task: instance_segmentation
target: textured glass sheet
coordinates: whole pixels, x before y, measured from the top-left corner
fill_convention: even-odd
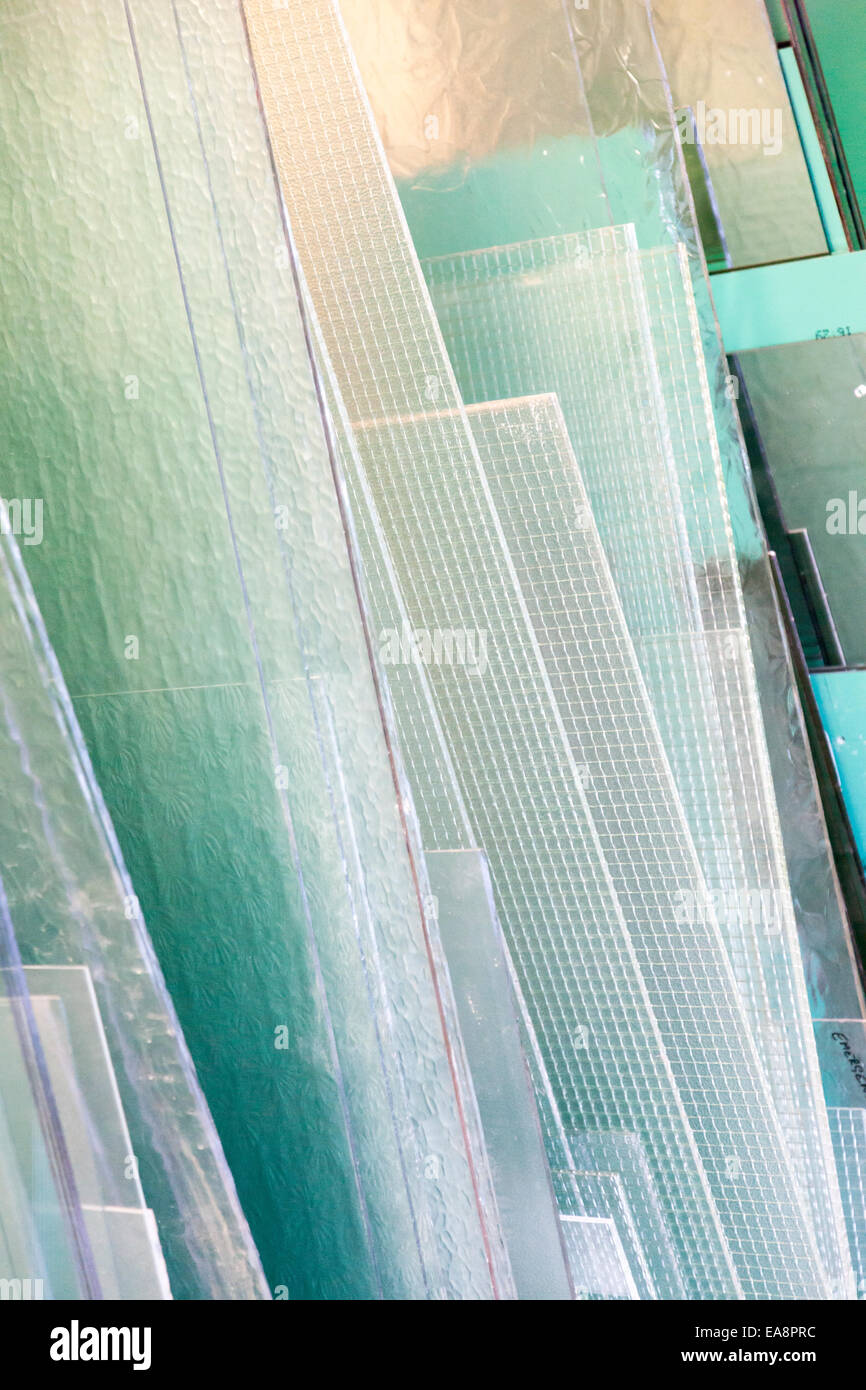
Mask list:
[[[694,307],[683,256],[675,250],[635,254],[608,251],[614,241],[570,236],[426,262],[428,282],[465,399],[481,402],[526,391],[553,390],[560,395],[571,439],[585,472],[589,494],[706,877],[804,1191],[810,1192],[831,1278],[844,1276],[841,1220],[797,936],[760,715]],[[548,529],[571,534],[571,513],[559,498]]]
[[[715,312],[712,304],[683,154],[675,133],[675,109],[653,29],[650,0],[623,0],[615,5],[572,6],[549,0],[527,7],[523,0],[446,0],[342,0],[342,7],[416,247],[422,256],[440,255],[622,222],[635,222],[640,246],[686,245],[735,544],[777,797],[784,810],[782,829],[800,931],[810,944],[809,985],[835,990],[841,1013],[852,990],[845,980],[846,926],[799,703]],[[742,80],[765,76],[771,55],[752,0],[743,0],[736,13],[748,19],[759,40]],[[829,922],[826,949],[818,951],[824,918]],[[736,29],[729,29],[722,52],[737,44]]]
[[[830,1125],[839,1173],[842,1199],[855,1274],[858,1298],[866,1298],[866,1108],[834,1108],[829,1109]]]
[[[83,0],[73,14],[61,3],[21,10],[3,57],[2,142],[12,197],[3,200],[3,333],[16,342],[0,379],[3,495],[44,499],[45,538],[24,552],[218,1127],[273,1288],[300,1297],[487,1297],[512,1290],[435,924],[422,906],[430,890],[410,831],[411,806],[395,776],[385,698],[373,670],[339,494],[332,473],[297,297],[294,268],[251,73],[241,13],[233,0],[201,6],[188,0],[109,7]],[[31,961],[51,960],[38,950],[50,907],[36,902]],[[59,200],[53,170],[69,175]]]
[[[866,590],[866,515],[864,477],[864,444],[866,440],[866,334],[847,334],[743,352],[737,357],[787,528],[807,529],[847,662],[852,665],[866,664],[866,607],[851,597]]]
[[[60,1140],[79,1200],[142,1208],[144,1187],[171,1268],[174,1292],[209,1297],[254,1297],[263,1294],[260,1270],[209,1115],[204,1104],[89,765],[67,695],[15,547],[10,537],[0,538],[0,669],[2,673],[0,744],[0,853],[10,918],[25,965],[87,966],[93,980],[121,1102],[129,1123],[131,1141],[117,1145],[116,1115],[91,1113],[88,1140],[91,1170],[78,1172],[72,1140]],[[82,1060],[82,1079],[97,1086],[108,1062],[98,1049],[95,1063]],[[44,1070],[58,1092],[62,1079],[49,1059]],[[53,1122],[60,1123],[60,1098],[53,1101]]]
[[[609,1218],[582,1216],[566,1216],[562,1223],[578,1299],[633,1299],[639,1297],[614,1221]]]
[[[547,803],[564,775],[574,781],[575,770],[567,764],[555,775],[551,755],[563,756],[530,711],[550,701],[538,652],[526,646],[525,617],[513,576],[499,549],[502,540],[461,415],[418,415],[427,402],[448,405],[454,389],[408,247],[401,247],[405,232],[386,179],[375,171],[380,157],[334,11],[329,5],[296,5],[289,16],[253,3],[246,5],[261,90],[285,194],[312,295],[371,482],[414,629],[432,634],[466,629],[495,618],[496,626],[488,635],[489,664],[474,683],[456,666],[431,669],[431,681],[458,776],[475,784],[466,798],[473,815],[500,820],[511,795],[501,780],[512,775],[502,738],[511,723],[520,728],[523,776],[545,774]],[[504,857],[482,832],[478,840],[489,855],[506,931],[517,910],[515,869],[511,868],[513,906],[502,910]],[[477,594],[477,546],[498,579],[489,598]],[[493,796],[483,740],[496,736],[497,788]],[[783,1286],[795,1271],[798,1255],[770,1274],[754,1271],[758,1282],[780,1275]],[[523,648],[510,652],[506,669],[496,644],[518,640]],[[521,813],[526,816],[533,803],[531,784],[523,783]],[[335,148],[340,150],[338,182],[326,174]],[[287,93],[278,76],[288,68],[299,78]],[[499,712],[492,728],[485,708],[494,693]],[[739,1233],[753,1252],[755,1223]],[[574,875],[574,831],[569,865],[562,886]],[[526,852],[542,839],[524,834]],[[793,1198],[793,1227],[801,1221]],[[788,1192],[788,1181],[779,1178],[776,1188]],[[583,861],[592,860],[588,841]]]

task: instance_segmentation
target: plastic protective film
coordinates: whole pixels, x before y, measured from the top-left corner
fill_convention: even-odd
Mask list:
[[[632,222],[641,250],[682,244],[687,254],[718,446],[777,801],[784,811],[780,828],[808,979],[835,973],[845,999],[851,994],[849,928],[843,910],[750,476],[735,400],[710,293],[676,116],[649,4],[640,0],[586,6],[549,0],[528,7],[519,0],[482,4],[451,0],[444,7],[426,0],[341,0],[341,6],[415,246],[422,257],[445,256]],[[782,174],[797,163],[766,20],[745,0],[734,9],[757,43],[742,81],[778,93],[768,105],[782,107]],[[753,165],[723,146],[714,153],[740,174]],[[729,69],[718,62],[711,74],[720,91]],[[725,9],[731,46],[739,31]],[[718,97],[726,111],[732,100]]]
[[[563,431],[515,419],[507,403],[492,466],[472,415],[464,414],[336,10],[315,0],[282,11],[252,0],[245,7],[263,104],[302,264],[355,440],[361,476],[355,490],[378,515],[360,528],[371,571],[388,569],[376,552],[384,539],[405,608],[404,630],[385,600],[379,621],[394,664],[425,664],[441,745],[434,758],[434,782],[447,760],[459,786],[471,833],[485,853],[549,1093],[549,1124],[579,1129],[616,1121],[639,1130],[691,1297],[741,1289],[751,1296],[820,1295],[829,1289],[767,1084],[713,912],[671,912],[675,895],[703,904],[706,896],[631,653],[623,673],[625,629],[618,615],[619,658],[607,651],[610,682],[632,680],[632,721],[616,701],[610,729],[599,718],[601,690],[580,687],[565,713],[537,625],[545,623],[544,594],[521,581],[521,557],[543,542],[519,531],[512,538],[496,503],[496,479],[514,450],[530,454],[521,486],[533,487],[539,455],[560,450],[553,476],[575,470]],[[664,786],[670,833],[657,838],[651,827],[658,810],[627,777],[602,779],[606,735],[645,747]],[[846,1268],[837,1238],[839,1193],[825,1160],[830,1138],[823,1111],[807,1123],[807,1142],[823,1171],[819,1194],[822,1253],[832,1279]],[[723,1140],[701,1094],[701,1075],[724,1089],[737,1079],[724,1110]],[[611,1263],[614,1246],[599,1237],[593,1285],[619,1297]],[[618,612],[609,576],[597,589],[602,609],[592,614],[602,631]],[[639,1054],[644,1072],[639,1110],[621,1065]],[[710,990],[688,983],[689,962],[699,960],[715,981]],[[399,723],[412,726],[416,708],[394,683]],[[578,756],[598,759],[595,787],[584,785]],[[428,772],[407,750],[411,778],[422,789]],[[654,1058],[653,1120],[647,1124],[648,1069]],[[632,817],[635,840],[615,834],[614,822]],[[666,859],[646,881],[650,847]],[[422,833],[435,836],[421,789]],[[761,1175],[747,1152],[751,1142],[762,1149]],[[585,1259],[585,1241],[576,1242],[572,1257]],[[670,969],[687,972],[671,989]],[[601,274],[615,273],[602,256]]]
[[[255,1252],[105,811],[63,683],[12,536],[0,539],[0,776],[4,790],[0,812],[0,909],[5,997],[0,998],[0,1159],[3,1169],[0,1255],[4,1279],[42,1279],[42,1296],[84,1298],[267,1297]]]
[[[390,739],[387,694],[373,667],[343,502],[332,467],[298,300],[296,273],[256,94],[242,14],[235,0],[46,4],[37,11],[16,0],[4,32],[0,128],[10,187],[2,202],[2,331],[11,342],[0,377],[3,496],[39,500],[44,531],[23,553],[274,1295],[278,1297],[488,1297],[513,1291],[423,864],[413,838],[413,810]],[[177,1046],[160,1038],[163,1014],[138,997],[102,1008],[104,1025],[130,1070],[125,1106],[146,1104],[133,1063],[143,1042],[124,1020],[150,1017],[170,1075]],[[25,939],[37,964],[82,964],[83,947],[55,959],[47,914]],[[224,1257],[213,1287],[241,1291],[238,1258]],[[172,1076],[173,1121],[184,1138],[185,1088]],[[190,1261],[208,1232],[189,1231]],[[203,1184],[208,1148],[192,1176]]]
[[[764,0],[736,0],[721,7],[712,0],[651,0],[654,25],[685,142],[694,141],[701,154],[717,209],[731,267],[737,267],[825,254],[828,247]],[[685,120],[687,109],[694,123]]]

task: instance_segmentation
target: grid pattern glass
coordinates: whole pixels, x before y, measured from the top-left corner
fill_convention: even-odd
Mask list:
[[[488,656],[483,674],[456,663],[430,667],[430,681],[455,768],[492,868],[502,920],[524,949],[523,969],[537,976],[526,995],[540,999],[574,1031],[584,1026],[573,1005],[581,990],[616,983],[616,972],[589,962],[588,946],[604,920],[606,952],[620,943],[622,975],[632,947],[545,668],[439,337],[334,6],[307,2],[285,12],[252,1],[245,5],[263,102],[301,261],[384,529],[413,629],[433,641],[437,633],[487,633]],[[793,1183],[780,1155],[771,1205],[780,1202],[786,1211],[770,1233],[760,1229],[754,1195],[737,1181],[736,1166],[725,1171],[726,1233],[735,1244],[749,1293],[822,1287]],[[745,1048],[740,1141],[747,1150],[750,1130],[774,1151],[769,1108],[751,1051]],[[526,926],[533,910],[549,934],[558,916],[561,938],[540,951]],[[584,1077],[555,1075],[556,1054],[549,1054],[554,1084],[581,1085],[593,1058],[582,1058]],[[717,1147],[705,1155],[719,1181],[724,1162]],[[580,921],[580,968],[569,944]],[[530,854],[542,867],[520,877],[521,865]],[[618,1045],[634,1058],[638,1054],[620,1034]],[[292,72],[290,91],[282,78]]]
[[[726,937],[729,953],[759,1043],[779,1114],[804,1191],[808,1192],[830,1278],[844,1279],[845,1262],[842,1227],[803,973],[762,725],[687,263],[681,247],[650,253],[614,250],[575,234],[426,262],[425,272],[465,399],[480,402],[525,391],[554,390],[559,394],[701,861]]]

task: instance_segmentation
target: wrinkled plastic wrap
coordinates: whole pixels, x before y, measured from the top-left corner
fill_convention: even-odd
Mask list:
[[[676,109],[692,109],[733,268],[827,253],[828,247],[768,17],[763,0],[734,0],[722,6],[711,0],[651,0],[654,25]]]
[[[663,80],[641,4],[628,0],[584,6],[541,0],[533,4],[416,0],[408,8],[398,0],[344,0],[341,7],[420,252],[427,255],[636,218],[635,197],[642,201],[641,164],[649,168],[652,130],[639,129],[648,116],[660,133],[666,114],[651,86]],[[827,246],[766,13],[760,0],[736,0],[724,9],[703,0],[654,0],[651,10],[678,117],[690,109],[733,266],[825,253]],[[464,244],[432,248],[426,239],[444,235]],[[740,112],[757,112],[757,126],[748,118],[741,127]],[[499,232],[483,231],[496,220]]]
[[[17,1142],[21,1180],[33,1179],[40,1151],[50,1156],[50,1181],[17,1198],[8,1170],[4,1190],[16,1222],[32,1220],[41,1239],[24,1268],[13,1263],[3,1276],[44,1278],[46,1297],[168,1297],[164,1258],[175,1297],[267,1298],[257,1257],[114,838],[67,694],[14,542],[7,535],[0,542],[0,771],[4,792],[0,809],[0,867],[2,871],[3,971],[8,1001],[0,999],[0,1020],[5,1042],[0,1063],[3,1124]],[[32,1171],[22,1128],[27,1112],[39,1116]],[[27,1062],[24,1072],[16,1055],[16,1036]],[[65,1278],[58,1277],[57,1264],[64,1249]],[[46,1210],[56,1231],[45,1237]],[[17,1084],[18,1099],[10,1103],[9,1084]],[[17,1258],[6,1237],[9,1261]]]
[[[2,374],[3,493],[44,499],[45,537],[24,551],[161,961],[276,1297],[488,1297],[513,1290],[425,875],[412,833],[412,809],[390,739],[386,694],[372,664],[343,504],[335,483],[298,300],[294,263],[254,89],[241,13],[232,0],[201,6],[188,0],[109,7],[87,0],[74,11],[51,4],[18,25],[4,54],[3,155],[11,186],[3,217],[3,332],[17,341]]]

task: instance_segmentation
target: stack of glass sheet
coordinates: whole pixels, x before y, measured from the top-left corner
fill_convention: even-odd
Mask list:
[[[441,740],[431,781],[437,786],[446,760],[462,795],[468,827],[489,857],[495,893],[558,1119],[576,1128],[632,1128],[642,1136],[690,1296],[718,1296],[724,1286],[754,1296],[819,1296],[845,1271],[827,1125],[808,1067],[804,1092],[810,1112],[788,1148],[795,1115],[769,1095],[767,1055],[760,1056],[733,976],[600,548],[593,563],[600,608],[579,614],[573,599],[549,606],[576,577],[556,545],[592,522],[576,481],[560,490],[555,478],[577,478],[565,435],[536,403],[524,409],[506,402],[480,420],[464,416],[337,16],[329,4],[302,3],[288,16],[250,0],[246,9],[264,107],[302,264],[357,445],[362,543],[369,565],[396,577],[405,610],[386,602],[377,612],[384,640],[404,639],[404,664],[424,665]],[[652,580],[668,620],[659,633],[652,596],[636,635],[704,643],[697,579],[683,563],[685,525],[664,494],[647,490],[648,517],[629,497],[619,562]],[[659,403],[658,372],[646,326],[625,314],[618,327],[635,365],[626,385],[649,408]],[[526,498],[543,478],[556,525],[537,535],[519,524],[509,539],[509,490],[496,497],[517,456],[523,462],[515,492]],[[413,757],[411,733],[404,740],[428,843],[436,841],[438,804],[425,823],[426,765]],[[719,717],[713,664],[704,658],[696,666],[706,718]],[[631,258],[624,268],[615,255],[599,258],[600,275],[635,286]],[[703,1233],[683,1202],[690,1173],[702,1189]],[[673,472],[672,453],[660,422],[648,461]],[[394,685],[399,726],[412,730],[417,706]],[[595,630],[604,656],[596,670],[579,667]],[[706,1258],[707,1236],[714,1226],[723,1262],[716,1273]],[[820,1257],[806,1210],[806,1165],[811,1163],[809,1196],[821,1241]],[[535,582],[532,556],[546,552],[550,575]],[[639,1059],[643,1087],[631,1086],[621,1070]],[[615,351],[617,334],[594,319],[595,330]],[[657,1147],[681,1146],[673,1172]],[[810,1055],[796,1016],[790,1025],[808,1063]],[[656,1096],[651,1124],[639,1112],[648,1093]],[[496,363],[501,344],[492,334],[482,348]],[[621,411],[620,428],[633,429],[637,407]],[[525,380],[493,395],[540,389]],[[652,524],[657,519],[670,528],[662,546]],[[338,178],[328,177],[336,149]],[[655,551],[639,551],[641,535]]]
[[[13,1280],[42,1280],[40,1297],[241,1298],[268,1297],[258,1260],[117,847],[68,698],[12,537],[2,535],[0,549],[0,852],[0,1277]]]
[[[677,114],[654,30],[655,8],[646,0],[623,0],[614,10],[542,0],[528,9],[523,0],[450,0],[434,13],[423,0],[341,0],[340,5],[415,247],[426,258],[634,222],[640,247],[686,246],[715,425],[778,804],[798,809],[782,818],[782,832],[807,978],[812,979],[831,955],[843,971],[851,950],[800,707],[750,477],[732,384],[710,293],[683,151],[676,136]],[[721,49],[714,45],[712,78],[721,93],[723,77],[771,90],[779,77],[764,19],[754,15],[754,0],[737,0],[737,22],[725,41],[734,46],[743,27],[760,39],[747,70],[714,62]],[[777,168],[770,156],[758,158],[785,181],[796,163],[783,103],[783,151]],[[705,154],[739,170],[749,152],[720,147]],[[764,214],[762,226],[788,238],[792,223],[783,228]],[[717,99],[727,109],[741,105],[740,96]],[[690,46],[684,63],[699,62],[698,46]],[[664,0],[663,18],[678,1]]]
[[[344,0],[314,0],[126,0],[122,6],[13,3],[0,69],[0,153],[11,183],[0,217],[0,299],[10,350],[0,371],[0,608],[0,774],[10,790],[0,828],[0,1270],[56,1296],[386,1298],[847,1298],[863,1271],[862,1180],[866,1150],[848,1054],[825,1022],[813,1038],[806,978],[842,917],[813,922],[800,889],[833,883],[800,725],[787,719],[790,680],[648,0],[621,0],[614,30],[598,8],[480,0]],[[772,778],[807,788],[799,820],[782,831]],[[195,1061],[264,1263],[265,1282],[191,1064]],[[143,923],[146,917],[193,1056],[187,1057]],[[120,841],[105,813],[76,719],[80,720]],[[760,707],[778,716],[768,747]]]
[[[675,248],[638,255],[629,228],[604,234],[550,239],[427,262],[427,279],[464,398],[475,402],[537,390],[557,391],[582,470],[694,840],[804,1194],[809,1194],[827,1268],[838,1283],[845,1268],[844,1235],[802,966],[769,768],[692,296],[683,257]],[[573,524],[563,506],[552,516],[550,531],[569,534]],[[694,912],[683,892],[682,916]]]
[[[1,136],[11,195],[3,200],[3,335],[15,340],[0,375],[3,496],[41,500],[45,533],[24,551],[145,915],[276,1297],[491,1297],[514,1289],[413,817],[392,737],[388,702],[364,617],[350,525],[331,459],[298,297],[296,271],[251,73],[242,16],[234,0],[200,6],[193,0],[135,1],[128,6],[46,4],[4,32]],[[55,963],[35,950],[26,963]],[[55,170],[69,182],[58,199]]]

